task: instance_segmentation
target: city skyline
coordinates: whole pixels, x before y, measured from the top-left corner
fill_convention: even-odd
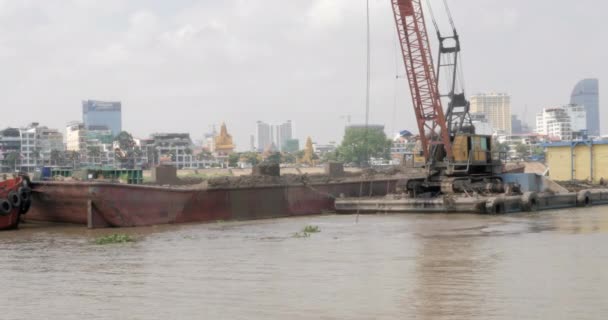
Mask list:
[[[159,131],[189,131],[195,138],[203,135],[207,124],[225,121],[231,124],[239,148],[247,148],[251,129],[250,119],[263,118],[272,124],[287,118],[297,120],[300,129],[296,138],[303,142],[308,134],[304,128],[314,128],[315,141],[326,142],[341,139],[344,114],[351,114],[354,123],[364,121],[365,55],[362,24],[365,8],[342,0],[293,3],[253,0],[240,7],[235,0],[216,3],[181,1],[170,2],[110,1],[99,5],[94,2],[10,2],[4,10],[5,32],[0,34],[6,49],[0,61],[7,69],[0,78],[5,90],[5,104],[22,112],[7,114],[1,126],[19,126],[29,122],[22,114],[33,114],[51,127],[62,128],[68,120],[80,118],[78,104],[82,97],[100,97],[105,100],[120,100],[127,107],[123,113],[123,126],[135,135],[144,137]],[[463,43],[464,73],[468,95],[495,90],[511,94],[514,114],[522,115],[525,122],[532,124],[535,114],[545,106],[565,104],[575,82],[588,77],[606,78],[608,67],[602,58],[601,27],[605,23],[600,13],[606,4],[582,0],[576,8],[593,7],[597,10],[571,10],[547,1],[526,2],[519,1],[506,2],[473,0],[464,5],[452,5]],[[395,35],[389,2],[371,2],[372,82],[370,123],[384,123],[390,131],[415,128],[407,84],[403,78],[395,80],[395,75],[404,75],[401,63],[395,64]],[[267,14],[269,6],[303,16],[298,21]],[[569,38],[570,44],[547,60],[546,53],[562,38]],[[255,25],[261,15],[268,23]],[[601,113],[602,123],[608,123],[607,114]],[[607,95],[608,88],[600,88],[600,96]],[[504,47],[527,49],[512,52]]]
[[[293,129],[291,119],[281,124],[269,124],[262,121],[256,121],[256,134],[249,136],[249,144],[244,143],[236,144],[236,152],[250,151],[252,144],[256,146],[255,151],[262,152],[265,150],[259,148],[260,142],[264,139],[271,141],[275,146],[283,135],[283,140],[289,140],[293,138]],[[64,135],[64,141],[66,144],[66,149],[70,150],[70,126],[79,125],[88,128],[85,122],[87,118],[86,114],[89,110],[91,106],[95,109],[98,103],[102,111],[108,111],[108,108],[117,110],[109,110],[118,112],[118,120],[120,126],[121,118],[122,106],[121,102],[106,102],[98,100],[82,100],[82,117],[84,121],[70,121],[63,127],[65,130],[60,130]],[[493,99],[497,97],[507,97],[504,103],[508,109],[503,111],[510,111],[510,96],[506,93],[478,93],[471,96],[472,103],[471,114],[486,114],[488,123],[492,116],[486,112],[489,110],[482,110],[479,106],[483,105],[489,97]],[[111,125],[96,123],[90,125],[91,129],[104,131],[110,129]],[[201,141],[203,147],[208,144],[207,139],[211,137],[209,132],[205,132],[202,137],[194,136],[194,139]],[[161,129],[144,136],[134,135],[136,139],[146,139],[158,133],[169,133],[169,131]],[[537,112],[532,122],[524,121],[520,124],[527,128],[534,127],[538,122]],[[265,125],[268,132],[269,136],[265,138],[260,139],[260,124]],[[595,81],[595,92],[597,92],[597,79],[585,79],[580,81],[575,89],[581,86],[581,83],[591,80]],[[395,133],[387,132],[386,124],[379,124],[390,139]],[[22,129],[27,128],[31,125],[22,126],[9,126],[2,129],[11,129],[9,128]],[[340,138],[326,142],[318,139],[314,139],[315,143],[331,143],[335,141],[340,141]],[[503,132],[508,135],[512,134],[494,126],[494,132]],[[509,123],[514,118],[518,118],[519,115],[513,114],[508,117]],[[486,109],[491,109],[497,106],[494,100]],[[358,124],[347,123],[344,128],[351,126],[363,126]],[[551,109],[551,107],[542,107],[541,112],[547,109]],[[123,130],[132,133],[128,127]],[[503,108],[503,103],[501,102],[498,107]],[[215,128],[216,124],[213,124],[208,127]],[[275,150],[281,151],[278,145]],[[415,128],[406,128],[411,129],[415,132]]]

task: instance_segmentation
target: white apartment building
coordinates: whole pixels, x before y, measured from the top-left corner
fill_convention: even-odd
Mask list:
[[[38,167],[52,164],[52,155],[53,151],[64,152],[63,135],[57,130],[42,126],[37,123],[33,123],[26,127],[19,129],[21,146],[20,147],[20,171],[32,172]]]
[[[86,141],[87,137],[86,130],[83,123],[77,122],[71,122],[66,127],[66,150],[70,151],[74,151],[78,152],[86,150]]]
[[[87,147],[86,152],[82,152],[81,155],[84,161],[84,164],[89,167],[114,167],[116,164],[115,149],[113,144],[104,143],[104,142],[98,139],[87,139],[86,144]]]
[[[151,135],[150,139],[142,140],[141,143],[142,152],[146,155],[148,165],[153,166],[161,163],[174,166],[179,169],[199,168],[201,164],[193,153],[193,144],[189,133],[156,133]]]
[[[71,122],[66,127],[66,150],[78,152],[80,157],[80,164],[84,166],[93,167],[112,167],[116,165],[115,151],[112,132],[104,126],[92,126],[87,129],[82,122]]]
[[[49,164],[49,165],[53,164],[52,161],[52,156],[53,152],[61,152],[65,151],[65,146],[64,142],[63,135],[60,131],[56,129],[52,129],[45,127],[38,127],[36,135],[37,143],[38,148],[40,153],[40,157],[45,165]]]
[[[536,132],[539,134],[548,136],[551,140],[571,140],[581,132],[581,131],[586,130],[586,113],[584,108],[576,105],[565,105],[567,106],[558,107],[544,108],[536,117]]]
[[[512,134],[511,100],[509,95],[505,93],[480,93],[472,96],[470,100],[470,113],[480,113],[485,114],[486,118],[496,132],[498,131],[504,134]]]
[[[36,147],[36,127],[29,127],[20,129],[21,147],[21,158],[20,163],[21,171],[28,172],[32,172],[37,167],[39,159],[39,151]]]

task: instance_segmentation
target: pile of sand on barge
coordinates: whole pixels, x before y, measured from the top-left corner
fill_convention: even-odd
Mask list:
[[[152,184],[182,188],[215,189],[233,189],[259,187],[284,186],[311,185],[322,185],[349,182],[372,182],[378,180],[390,180],[415,176],[419,176],[424,174],[423,170],[413,169],[408,169],[404,171],[404,168],[396,167],[391,167],[383,169],[365,169],[359,172],[347,172],[341,169],[336,172],[328,172],[320,174],[280,174],[280,169],[278,165],[270,164],[261,164],[253,168],[252,175],[211,177],[206,179],[189,179],[177,178],[169,184]]]

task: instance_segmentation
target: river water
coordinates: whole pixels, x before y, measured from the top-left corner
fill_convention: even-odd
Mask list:
[[[21,230],[0,233],[0,319],[412,319],[608,319],[608,206],[506,216],[450,215],[377,215],[357,216],[322,216],[243,222],[224,222],[116,230],[87,230],[81,227],[26,225]],[[97,237],[114,232],[128,233],[138,240],[132,244],[98,245],[93,242]],[[292,236],[306,225],[318,225],[321,231],[305,239]]]

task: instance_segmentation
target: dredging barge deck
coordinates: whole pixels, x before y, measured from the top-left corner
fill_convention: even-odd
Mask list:
[[[337,199],[335,203],[337,213],[463,213],[496,214],[523,212],[532,212],[544,210],[577,207],[588,207],[594,205],[608,204],[608,189],[590,189],[577,192],[561,193],[541,192],[543,193],[527,192],[522,195],[489,197],[483,196],[446,196],[426,199],[422,198],[414,199],[392,194],[382,198],[351,198]]]
[[[398,193],[387,195],[383,197],[349,198],[343,197],[335,201],[335,208],[338,213],[459,213],[496,214],[523,212],[532,212],[544,210],[608,204],[608,189],[587,189],[571,192],[545,177],[534,174],[506,174],[501,177],[516,184],[519,192],[494,195],[485,195],[464,193],[460,194],[449,194],[433,197],[428,196],[414,197]]]

